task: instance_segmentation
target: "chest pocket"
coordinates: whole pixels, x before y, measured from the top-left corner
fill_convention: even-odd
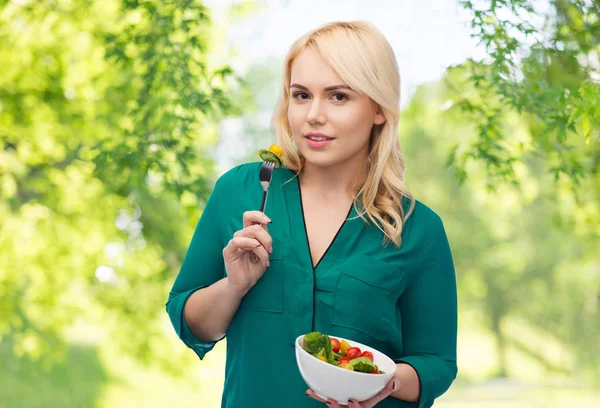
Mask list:
[[[283,313],[284,293],[284,267],[285,247],[280,239],[273,237],[273,252],[270,257],[270,266],[265,272],[255,285],[246,295],[243,299],[239,308],[243,310],[247,310],[263,312],[279,313]]]
[[[396,323],[396,303],[406,284],[405,272],[396,266],[374,258],[361,255],[348,259],[346,266],[342,271],[336,285],[334,305],[334,316],[332,320],[332,325],[355,330],[380,341],[385,341]]]

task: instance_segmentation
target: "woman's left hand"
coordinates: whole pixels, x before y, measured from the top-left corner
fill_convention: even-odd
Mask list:
[[[310,389],[306,392],[306,395],[321,402],[326,403],[328,407],[335,408],[371,408],[384,399],[399,388],[398,380],[393,378],[386,386],[383,390],[373,397],[365,401],[359,402],[354,400],[350,400],[348,405],[339,405],[336,401],[332,399],[324,400],[320,398]]]

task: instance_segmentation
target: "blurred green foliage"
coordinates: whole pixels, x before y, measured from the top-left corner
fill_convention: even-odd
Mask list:
[[[64,358],[49,369],[35,361],[28,359],[15,359],[10,342],[5,341],[0,346],[0,363],[3,368],[3,378],[0,382],[0,402],[3,407],[31,408],[44,406],[67,407],[93,407],[103,392],[103,388],[109,379],[104,366],[98,355],[97,347],[89,345],[74,345],[67,348]],[[36,387],[35,392],[31,392],[32,386]]]
[[[0,380],[0,401],[13,406],[48,406],[39,401],[82,406],[115,406],[117,400],[169,404],[157,396],[167,377],[132,368],[114,355],[127,355],[142,364],[156,364],[163,373],[185,375],[181,367],[198,361],[175,339],[164,312],[165,299],[215,177],[211,149],[217,140],[216,123],[225,117],[241,119],[251,154],[270,134],[260,113],[269,110],[267,102],[276,94],[280,60],[251,68],[243,80],[229,68],[210,63],[216,28],[211,25],[209,12],[199,1],[57,0],[50,2],[0,2],[0,207],[0,363],[9,375]],[[400,137],[406,155],[408,187],[443,217],[453,249],[459,281],[462,335],[481,330],[493,339],[493,351],[459,355],[460,380],[474,378],[475,367],[491,367],[484,375],[528,378],[524,367],[536,366],[541,378],[573,385],[599,383],[600,373],[597,340],[600,336],[600,224],[598,48],[599,30],[597,2],[553,0],[546,23],[533,22],[530,3],[524,0],[475,2],[460,0],[472,17],[474,33],[488,49],[488,58],[452,67],[441,81],[421,86],[401,116]],[[123,398],[118,384],[98,403],[102,390],[116,369],[140,396]],[[203,361],[202,369],[213,380],[222,374],[223,344],[212,363]],[[65,333],[75,326],[78,337],[102,346],[71,346]],[[188,388],[175,388],[181,406],[197,396]],[[234,18],[253,10],[249,4],[233,7]],[[35,395],[27,390],[33,380],[45,391]],[[112,347],[111,357],[98,357]],[[209,400],[218,401],[218,389]]]
[[[213,67],[210,63],[211,24],[208,12],[199,1],[102,1],[62,0],[50,2],[3,2],[0,13],[0,58],[3,68],[0,74],[0,293],[0,336],[12,335],[15,354],[52,361],[61,358],[66,348],[62,332],[79,319],[109,327],[113,341],[141,360],[171,367],[172,359],[164,346],[164,304],[170,283],[187,246],[187,239],[211,188],[214,170],[208,150],[216,141],[215,122],[237,110],[226,94],[240,82],[229,67]]]
[[[458,233],[466,227],[469,233],[453,242],[457,248],[463,301],[471,307],[482,307],[488,327],[495,334],[499,356],[499,374],[507,375],[506,350],[509,345],[537,360],[550,371],[600,382],[600,359],[597,355],[600,324],[600,192],[600,8],[599,2],[554,0],[545,3],[522,0],[496,0],[479,2],[460,0],[461,4],[470,15],[473,34],[488,51],[483,61],[470,60],[449,70],[435,98],[445,114],[433,123],[453,123],[453,135],[442,136],[441,140],[450,140],[445,149],[450,152],[448,163],[460,181],[470,180],[460,189],[461,205],[469,208],[468,214],[451,231]],[[557,357],[541,346],[544,341],[532,342],[521,338],[522,330],[511,334],[505,323],[510,319],[522,321],[536,331],[534,338],[556,341],[564,351]],[[453,210],[446,219],[457,219]]]
[[[467,162],[480,160],[485,163],[490,175],[517,181],[514,164],[532,155],[542,157],[557,180],[562,176],[576,187],[587,181],[597,186],[600,161],[600,35],[600,4],[596,1],[574,0],[551,0],[547,3],[537,2],[537,9],[527,0],[488,0],[480,2],[459,0],[472,19],[470,23],[474,36],[487,49],[487,56],[481,61],[470,60],[456,68],[466,68],[469,73],[466,79],[469,84],[455,99],[456,106],[471,117],[478,132],[477,137],[467,143],[457,143],[453,157],[459,165],[461,178],[466,176],[465,169]],[[529,134],[525,140],[515,140],[504,126],[504,116],[510,112],[518,112],[528,121]],[[549,6],[547,11],[538,10],[543,6]]]
[[[459,111],[446,108],[446,102],[456,91],[445,83],[453,83],[454,71],[441,82],[422,86],[402,115],[401,138],[407,157],[407,183],[417,196],[441,214],[449,234],[459,279],[459,296],[462,314],[475,313],[476,321],[495,337],[496,354],[482,357],[496,359],[496,370],[490,375],[511,376],[517,374],[518,366],[509,367],[507,355],[509,349],[518,350],[524,358],[532,359],[552,376],[586,382],[600,380],[600,360],[595,352],[600,331],[600,312],[598,305],[600,294],[600,260],[596,250],[600,245],[599,238],[578,235],[577,231],[563,226],[564,210],[572,204],[570,191],[556,190],[552,176],[547,172],[542,159],[529,159],[514,165],[520,180],[518,184],[497,182],[493,189],[488,188],[489,179],[484,163],[470,163],[468,177],[461,183],[445,163],[447,153],[458,139],[478,137],[470,120]],[[507,121],[512,136],[519,137],[528,133],[526,120],[514,113]]]

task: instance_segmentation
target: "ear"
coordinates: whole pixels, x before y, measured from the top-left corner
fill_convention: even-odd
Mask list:
[[[380,125],[386,122],[386,119],[380,106],[378,104],[377,106],[376,115],[375,115],[373,123],[375,124],[373,125]]]

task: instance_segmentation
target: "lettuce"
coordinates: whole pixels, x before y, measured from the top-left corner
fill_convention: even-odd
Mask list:
[[[331,342],[329,336],[318,332],[312,332],[304,335],[305,350],[314,356],[322,356],[326,358],[327,362],[333,363],[335,361],[335,357],[332,348]]]
[[[355,372],[356,371],[367,373],[374,371],[375,371],[376,367],[372,361],[369,358],[365,357],[359,357],[349,361],[350,365],[352,365],[352,366]]]

